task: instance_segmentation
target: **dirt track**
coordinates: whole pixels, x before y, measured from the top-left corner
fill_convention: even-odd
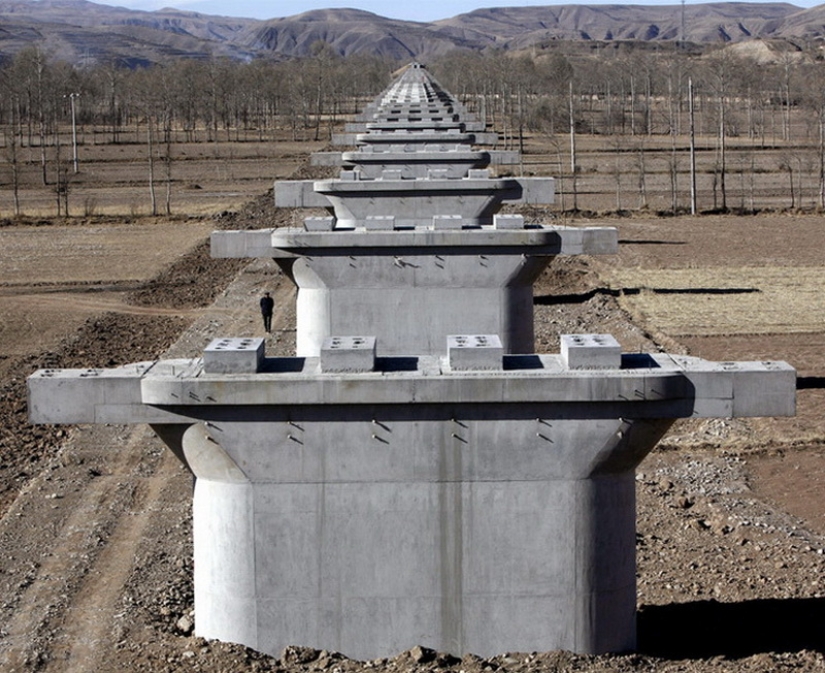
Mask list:
[[[825,478],[823,390],[815,386],[799,391],[800,417],[787,420],[716,420],[680,423],[664,444],[641,465],[638,478],[639,655],[581,658],[564,653],[508,654],[484,661],[466,655],[463,660],[413,649],[393,659],[363,665],[332,654],[293,648],[276,661],[235,646],[201,640],[190,636],[192,614],[190,511],[191,479],[147,429],[101,426],[72,429],[31,428],[25,424],[22,378],[36,366],[103,366],[151,358],[177,339],[168,356],[195,356],[212,336],[262,334],[253,303],[263,286],[275,294],[277,310],[269,353],[291,353],[294,346],[294,298],[291,284],[266,261],[235,267],[225,260],[209,261],[202,248],[180,257],[155,280],[141,279],[130,300],[143,308],[123,308],[124,296],[100,303],[112,312],[93,318],[51,353],[18,354],[4,359],[0,483],[5,504],[0,530],[0,671],[92,671],[357,670],[572,671],[760,671],[825,669],[825,579],[825,507],[816,500]],[[783,235],[782,222],[751,218],[723,220],[714,224],[714,246],[706,246],[708,219],[617,221],[624,244],[617,259],[558,260],[536,287],[536,334],[540,351],[556,350],[559,332],[607,331],[616,335],[625,349],[679,349],[710,358],[786,358],[815,384],[825,368],[824,329],[803,334],[669,334],[657,325],[651,307],[616,281],[629,268],[660,271],[687,263],[713,267],[723,256],[763,264],[773,249],[788,252],[769,264],[822,266],[810,252],[819,235],[820,218],[792,220],[795,236]],[[263,226],[287,215],[270,210],[264,198],[226,226]],[[731,312],[748,296],[733,294],[724,298]],[[715,295],[698,292],[691,296],[698,302]]]

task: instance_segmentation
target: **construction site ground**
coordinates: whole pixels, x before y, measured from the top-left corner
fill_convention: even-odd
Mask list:
[[[191,508],[192,477],[146,426],[35,427],[27,423],[25,378],[38,367],[104,367],[162,357],[194,357],[215,336],[264,336],[256,300],[265,289],[275,297],[274,329],[268,341],[268,355],[293,353],[295,337],[295,288],[270,260],[211,260],[205,238],[212,229],[277,226],[296,221],[294,212],[274,209],[269,194],[221,217],[43,220],[0,226],[0,670],[5,672],[238,671],[461,671],[465,673],[549,671],[825,671],[825,472],[825,302],[822,216],[814,215],[717,216],[599,220],[589,223],[619,227],[620,254],[601,258],[557,258],[535,287],[536,350],[555,353],[560,333],[612,332],[626,351],[663,350],[722,360],[786,360],[799,370],[798,413],[795,418],[682,420],[637,470],[638,652],[589,657],[563,652],[506,652],[485,660],[468,653],[432,652],[414,642],[391,658],[363,662],[297,642],[274,658],[231,644],[203,640],[193,635]],[[553,212],[534,210],[527,216],[552,223]]]

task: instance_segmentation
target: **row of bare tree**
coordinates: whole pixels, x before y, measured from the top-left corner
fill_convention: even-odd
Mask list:
[[[566,171],[575,209],[579,173],[576,138],[582,134],[604,137],[617,156],[634,153],[638,166],[639,207],[645,207],[645,142],[668,143],[672,210],[679,210],[686,154],[690,152],[690,210],[696,212],[694,149],[697,135],[713,143],[713,207],[727,211],[731,165],[741,174],[749,166],[755,171],[759,151],[785,149],[778,170],[787,173],[792,208],[805,180],[817,180],[817,206],[825,209],[825,62],[819,54],[784,43],[772,46],[759,43],[752,53],[733,47],[698,49],[676,44],[651,49],[638,45],[590,45],[552,44],[522,54],[455,52],[435,60],[429,66],[444,86],[501,133],[503,144],[524,149],[525,133],[542,133],[558,147],[559,169]],[[326,138],[343,115],[354,112],[386,86],[397,65],[367,56],[342,58],[320,43],[310,58],[285,62],[208,60],[178,60],[146,69],[124,70],[109,66],[81,69],[49,59],[46,50],[32,45],[0,69],[0,125],[8,175],[0,177],[17,191],[21,147],[37,148],[43,185],[61,185],[71,152],[60,148],[61,134],[70,118],[93,135],[94,142],[136,142],[148,145],[151,171],[159,160],[169,175],[174,142],[263,141],[288,131],[294,140]],[[617,209],[620,205],[621,178],[617,170]],[[62,161],[65,167],[50,172],[49,166]],[[153,189],[153,213],[158,210]]]
[[[680,164],[690,164],[690,210],[696,212],[695,153],[697,136],[713,150],[712,177],[713,209],[729,210],[729,178],[732,163],[738,176],[749,171],[775,170],[788,176],[785,185],[791,208],[800,207],[804,180],[816,182],[816,206],[825,209],[825,62],[819,48],[807,49],[785,42],[771,44],[756,42],[735,46],[716,46],[700,50],[675,43],[654,49],[606,46],[576,50],[564,45],[514,56],[499,53],[454,55],[431,65],[442,83],[504,131],[510,144],[523,143],[525,130],[543,132],[552,137],[569,135],[569,183],[572,187],[574,210],[578,167],[575,134],[608,136],[604,146],[618,156],[641,150],[638,186],[640,206],[645,207],[645,139],[669,140],[672,210],[678,210]],[[779,157],[774,168],[759,161],[768,151]],[[756,209],[751,191],[749,209]]]
[[[312,58],[279,63],[260,60],[244,63],[220,59],[202,61],[181,59],[147,69],[127,70],[111,66],[77,69],[63,62],[51,62],[43,48],[33,46],[21,51],[0,72],[0,121],[8,135],[13,128],[20,142],[46,144],[51,129],[67,120],[70,94],[79,95],[78,122],[109,134],[111,142],[119,142],[150,116],[158,119],[169,118],[172,125],[184,133],[186,141],[213,141],[223,132],[228,140],[240,140],[239,132],[252,130],[262,140],[270,129],[285,125],[293,129],[296,139],[305,136],[307,128],[322,132],[321,120],[331,124],[343,113],[350,112],[361,96],[376,93],[386,86],[389,69],[379,59],[370,57],[338,58],[326,45],[318,45]]]

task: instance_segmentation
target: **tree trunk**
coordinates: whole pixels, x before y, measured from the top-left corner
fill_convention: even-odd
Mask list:
[[[165,153],[164,160],[166,184],[165,203],[165,212],[167,216],[171,214],[171,196],[172,174],[171,134],[171,123],[167,118],[165,125]]]
[[[725,98],[724,95],[720,97],[719,105],[720,104],[719,140],[720,146],[720,179],[721,207],[723,211],[727,211],[726,174],[726,111]]]
[[[570,166],[571,174],[573,203],[572,208],[574,212],[578,212],[577,191],[577,165],[576,142],[575,122],[574,113],[573,83],[572,79],[569,83],[569,123],[570,145]]]
[[[818,149],[819,171],[819,206],[820,210],[825,209],[825,110],[821,107],[819,113],[819,144]]]
[[[151,202],[151,213],[153,216],[157,215],[157,205],[154,178],[154,165],[152,127],[151,117],[148,118],[147,131],[148,157],[149,161],[149,183]]]

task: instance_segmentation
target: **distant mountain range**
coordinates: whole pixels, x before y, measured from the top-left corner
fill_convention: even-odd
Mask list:
[[[394,59],[427,59],[457,49],[482,50],[488,48],[516,50],[555,40],[612,41],[672,41],[681,39],[684,24],[686,41],[697,43],[735,42],[756,39],[825,40],[825,5],[804,10],[792,4],[727,2],[703,4],[643,5],[555,5],[482,9],[435,22],[423,23],[390,19],[364,11],[348,9],[318,10],[284,18],[257,20],[216,16],[168,9],[148,12],[109,6],[81,0],[0,0],[0,60],[5,60],[27,45],[40,44],[51,56],[77,64],[114,63],[131,67],[177,57],[206,58],[217,55],[246,61],[257,57],[287,58],[309,54],[315,42],[325,42],[341,55],[366,53]]]

